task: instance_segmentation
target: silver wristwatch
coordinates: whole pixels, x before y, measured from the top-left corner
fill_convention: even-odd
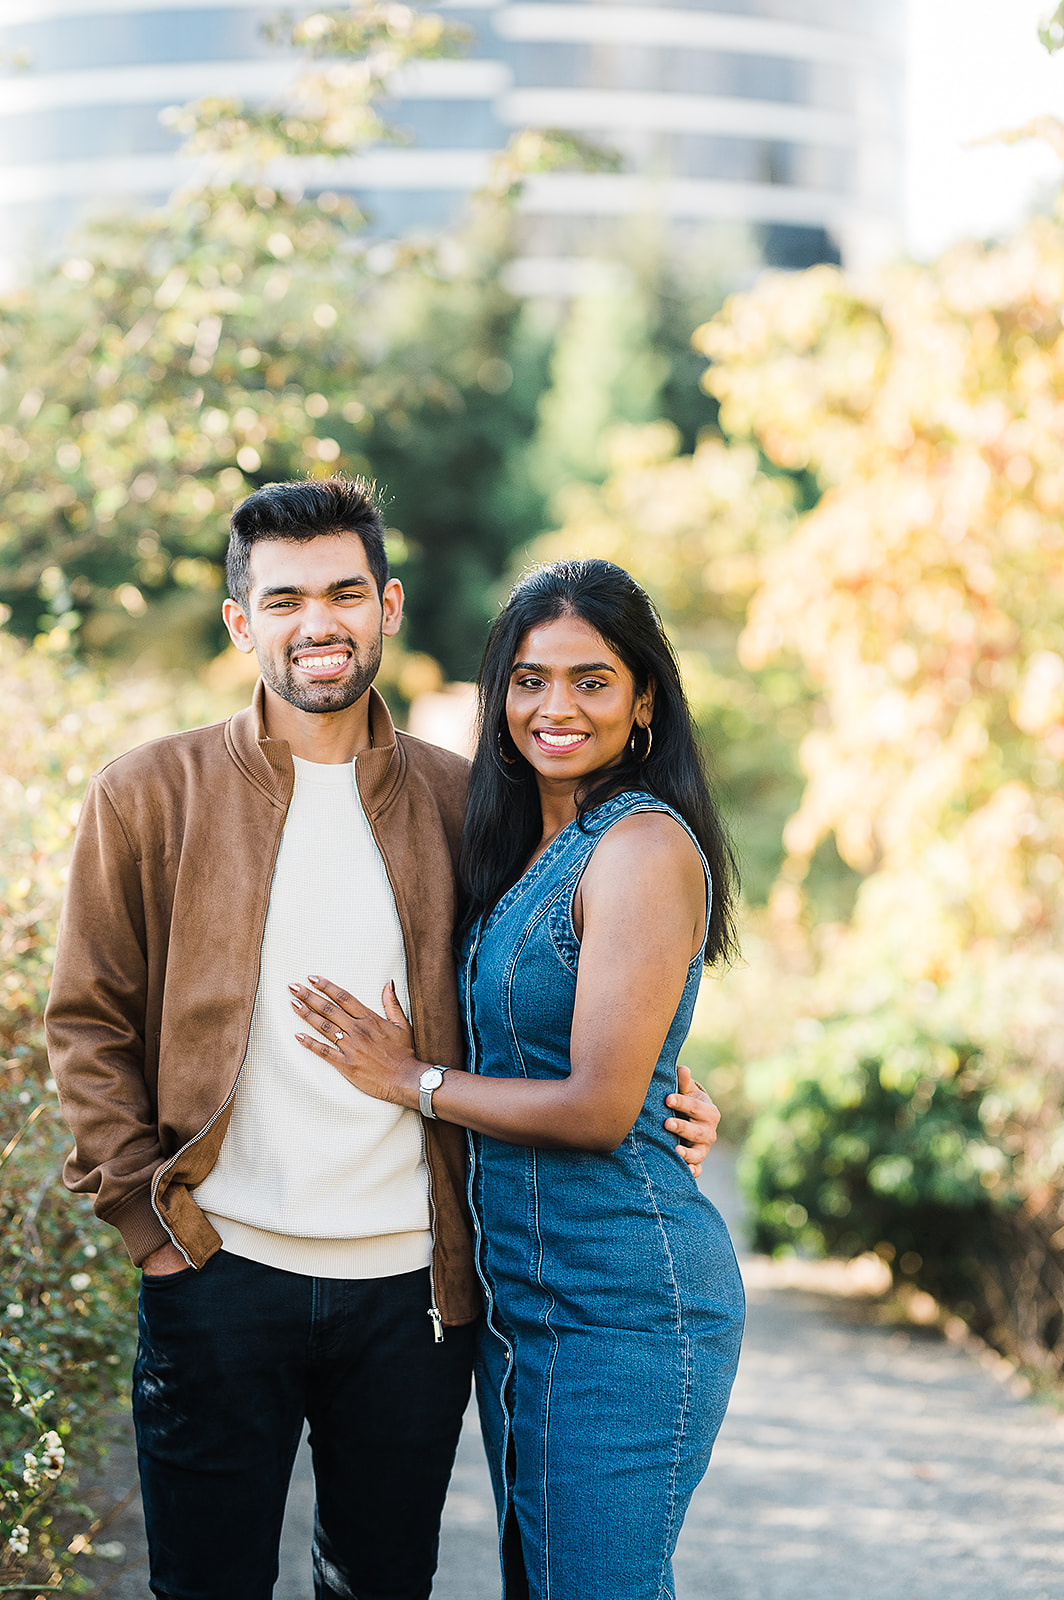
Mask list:
[[[432,1105],[433,1092],[442,1084],[444,1072],[448,1069],[440,1066],[432,1066],[424,1071],[419,1077],[419,1106],[421,1114],[425,1117],[437,1121]]]

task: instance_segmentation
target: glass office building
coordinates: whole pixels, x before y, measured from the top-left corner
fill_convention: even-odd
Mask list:
[[[356,193],[382,234],[421,231],[454,221],[512,132],[523,127],[567,130],[620,154],[620,171],[547,173],[529,180],[521,201],[527,287],[563,285],[565,263],[610,251],[610,243],[650,218],[662,223],[677,249],[715,227],[746,228],[770,263],[797,267],[828,258],[859,265],[896,251],[900,235],[903,104],[902,0],[636,0],[457,0],[444,8],[473,38],[465,58],[421,63],[397,81],[390,117],[412,135],[410,144],[382,147],[304,175],[307,185]],[[0,250],[9,260],[58,245],[71,224],[93,208],[160,201],[189,172],[176,154],[177,138],[159,118],[165,108],[208,94],[267,100],[281,95],[298,67],[263,37],[262,24],[282,8],[255,0],[5,0],[0,10]]]

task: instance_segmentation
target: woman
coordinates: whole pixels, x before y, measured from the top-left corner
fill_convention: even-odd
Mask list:
[[[573,561],[538,570],[519,582],[490,633],[480,677],[480,728],[463,849],[467,906],[462,966],[469,1071],[450,1071],[417,1061],[395,996],[386,996],[387,1022],[344,1000],[344,1073],[367,1093],[462,1124],[470,1130],[470,1195],[488,1315],[477,1372],[478,1397],[498,1507],[505,1591],[511,1600],[653,1600],[672,1595],[671,1557],[690,1495],[704,1473],[734,1377],[742,1324],[742,1288],[727,1230],[680,1163],[660,1124],[656,1107],[676,1082],[677,1055],[689,1028],[701,967],[732,950],[732,860],[704,778],[675,661],[647,596],[622,569],[603,561]],[[336,1008],[300,989],[310,1021],[336,1029]]]

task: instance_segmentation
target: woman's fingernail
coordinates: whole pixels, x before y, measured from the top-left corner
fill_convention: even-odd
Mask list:
[[[319,975],[313,974],[308,974],[308,981],[316,984],[322,981]]]

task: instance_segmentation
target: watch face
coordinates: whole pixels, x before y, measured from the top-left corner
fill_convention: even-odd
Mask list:
[[[439,1086],[443,1080],[443,1073],[437,1068],[431,1068],[422,1074],[419,1080],[419,1088],[427,1090],[432,1090]]]

